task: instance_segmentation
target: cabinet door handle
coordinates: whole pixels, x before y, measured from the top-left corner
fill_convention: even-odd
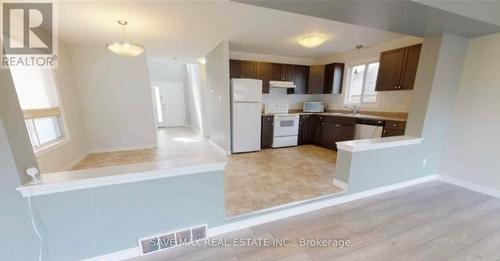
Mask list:
[[[340,127],[340,124],[336,124],[336,127]]]

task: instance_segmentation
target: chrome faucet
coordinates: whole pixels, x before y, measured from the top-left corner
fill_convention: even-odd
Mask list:
[[[351,109],[353,114],[356,115],[358,112],[357,107],[355,105],[351,105],[345,104],[344,106],[347,108]]]

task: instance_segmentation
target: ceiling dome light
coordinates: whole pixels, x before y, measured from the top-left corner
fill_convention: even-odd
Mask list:
[[[206,64],[206,60],[203,56],[202,58],[197,59],[198,63],[205,65]]]
[[[121,42],[117,42],[109,44],[106,45],[109,50],[116,54],[121,56],[132,57],[137,56],[144,52],[144,50],[145,50],[143,46],[137,44],[129,43],[126,41],[125,32],[125,26],[129,23],[126,21],[119,20],[117,21],[122,27],[122,33],[123,41]]]
[[[312,48],[316,47],[320,45],[326,41],[325,37],[321,36],[303,36],[297,39],[297,40],[299,44],[307,48]]]

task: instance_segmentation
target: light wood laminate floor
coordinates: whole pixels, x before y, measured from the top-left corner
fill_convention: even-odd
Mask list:
[[[212,260],[229,260],[233,261],[254,260],[382,260],[428,261],[439,260],[500,260],[500,199],[494,198],[458,187],[436,181],[432,181],[403,189],[390,192],[313,212],[253,227],[218,237],[224,239],[254,238],[258,239],[287,238],[297,243],[301,239],[342,239],[351,241],[353,246],[344,248],[295,246],[291,247],[257,247],[253,246],[233,247],[184,246],[133,259],[135,261],[173,260],[177,261]]]
[[[272,149],[268,149],[253,153],[236,154],[228,157],[228,163],[225,170],[225,207],[227,216],[233,216],[278,206],[285,204],[302,201],[341,192],[342,189],[332,184],[335,175],[336,163],[336,152],[331,150],[312,145],[305,145],[295,147]]]

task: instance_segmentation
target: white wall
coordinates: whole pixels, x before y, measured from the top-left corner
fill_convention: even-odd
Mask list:
[[[295,57],[275,55],[258,53],[245,52],[232,50],[230,45],[230,59],[241,60],[252,61],[269,62],[289,64],[293,64],[312,65],[316,64],[317,60],[310,58]]]
[[[298,109],[302,108],[302,103],[308,101],[321,101],[328,104],[328,109],[344,109],[344,103],[347,85],[348,71],[348,66],[361,62],[378,60],[381,52],[389,50],[421,43],[422,38],[408,36],[376,45],[371,46],[367,46],[359,52],[353,51],[349,51],[332,55],[321,59],[311,59],[296,57],[290,57],[234,51],[230,51],[230,58],[243,60],[298,64],[308,65],[321,64],[326,64],[334,62],[340,62],[346,64],[343,83],[342,94],[338,95],[330,94],[309,95],[301,94],[287,95],[285,89],[281,89],[271,88],[269,94],[263,94],[263,103],[288,103],[290,109]],[[375,105],[361,105],[359,107],[365,110],[394,112],[408,112],[412,103],[413,91],[390,91],[380,92],[379,97],[379,102]]]
[[[25,173],[25,169],[32,167],[38,167],[31,143],[29,139],[23,114],[20,105],[10,70],[6,69],[0,69],[0,117],[4,124],[0,128],[0,159],[13,157],[15,165],[16,171],[12,171],[11,167],[0,163],[1,176],[13,182],[13,177],[14,173],[20,175],[15,180],[21,183],[26,183],[31,179]],[[5,135],[8,140],[3,137],[3,128],[5,128]],[[8,147],[10,142],[10,149]],[[6,155],[11,153],[13,155]],[[13,187],[8,189],[14,189]],[[1,183],[3,184],[3,179]]]
[[[203,90],[206,86],[202,77],[202,73],[204,76],[205,66],[198,64],[186,64],[187,70],[186,78],[187,86],[187,102],[189,113],[189,123],[192,129],[193,129],[200,133],[204,137],[208,135],[205,130],[206,125],[204,122],[206,108],[202,99],[204,94]]]
[[[500,33],[488,36],[472,39],[469,44],[459,88],[456,99],[451,127],[448,133],[448,141],[443,154],[439,169],[440,174],[463,180],[478,185],[491,188],[500,191],[500,177],[499,173],[500,165],[500,113],[500,102],[500,73]]]
[[[208,89],[207,100],[207,117],[209,138],[228,153],[230,152],[230,95],[229,68],[229,47],[227,41],[223,41],[206,56],[206,76]]]
[[[106,151],[155,147],[157,143],[156,132],[153,114],[152,96],[147,61],[145,54],[132,58],[122,57],[112,53],[101,46],[72,46],[70,52],[79,94],[83,121],[85,127],[88,149],[93,152],[98,151]]]
[[[79,98],[73,75],[73,69],[70,60],[68,46],[62,42],[59,42],[58,55],[58,68],[53,70],[52,73],[56,90],[57,90],[59,103],[61,107],[66,141],[54,147],[40,153],[36,155],[37,160],[41,173],[52,172],[63,170],[71,167],[85,156],[87,150],[85,133],[81,115]]]

